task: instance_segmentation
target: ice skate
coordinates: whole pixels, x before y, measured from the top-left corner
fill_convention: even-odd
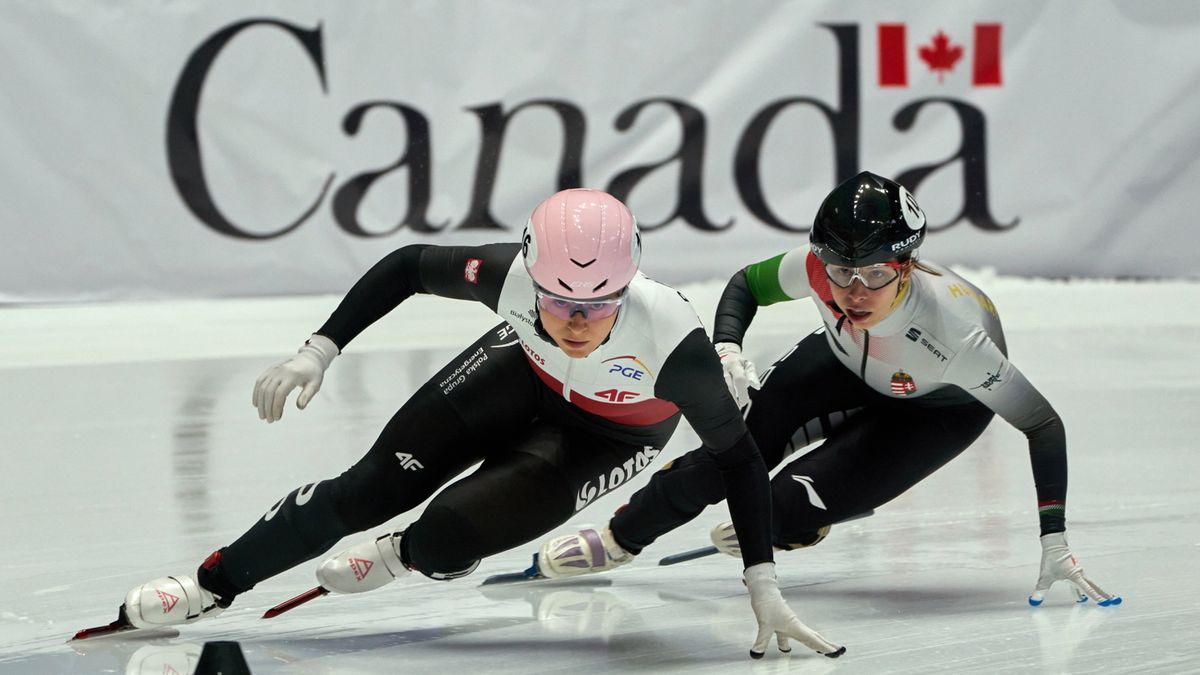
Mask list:
[[[124,612],[130,624],[137,628],[146,628],[186,624],[221,613],[230,604],[199,585],[195,575],[178,575],[158,578],[133,588],[125,597]]]
[[[400,549],[404,530],[382,535],[347,548],[325,559],[320,565],[316,573],[319,585],[268,610],[262,618],[273,618],[315,599],[330,593],[359,593],[374,590],[410,573],[411,569],[401,560]],[[465,569],[452,572],[426,574],[436,580],[449,580],[468,575],[478,567],[480,561],[476,561]]]
[[[410,573],[409,569],[402,561],[400,555],[400,544],[403,532],[394,532],[361,542],[326,558],[320,565],[316,573],[320,587],[334,593],[358,593],[374,590]]]
[[[609,527],[605,526],[602,530],[586,529],[573,534],[553,538],[543,543],[537,557],[537,569],[543,577],[554,579],[610,570],[632,561],[635,556],[616,543]]]
[[[710,533],[710,538],[713,544],[719,552],[732,556],[740,558],[741,554],[740,546],[732,522],[723,522],[714,527]],[[805,537],[800,541],[792,543],[775,543],[773,548],[777,551],[789,551],[814,546],[824,540],[830,531],[830,526],[824,526],[813,532],[811,537]]]

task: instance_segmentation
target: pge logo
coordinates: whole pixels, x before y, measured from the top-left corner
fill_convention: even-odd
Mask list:
[[[635,356],[629,355],[614,357],[604,360],[603,363],[618,362],[611,365],[607,373],[617,373],[624,377],[638,381],[642,381],[644,376],[648,374],[653,377],[648,367]]]
[[[630,366],[625,366],[621,364],[613,364],[608,372],[611,373],[616,372],[627,378],[640,381],[645,373],[645,372],[634,367]]]

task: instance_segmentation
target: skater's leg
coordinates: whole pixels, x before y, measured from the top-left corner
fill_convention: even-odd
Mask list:
[[[774,539],[777,545],[802,544],[811,541],[822,527],[876,508],[892,500],[959,455],[977,439],[994,415],[990,410],[978,403],[950,407],[932,408],[903,403],[890,403],[865,409],[832,432],[822,445],[788,464],[772,481]]]
[[[367,454],[341,476],[301,487],[281,499],[241,537],[208,560],[200,572],[202,584],[225,598],[252,588],[258,582],[325,552],[345,535],[373,527],[424,502],[437,489],[528,426],[536,411],[538,389],[520,348],[499,332],[503,326],[488,332],[433,377],[393,416]]]
[[[449,486],[432,501],[418,520],[407,529],[402,546],[404,561],[424,573],[437,578],[442,574],[470,567],[480,559],[533,540],[560,525],[600,495],[625,483],[646,467],[658,453],[657,449],[616,442],[597,435],[539,423],[529,430],[514,449],[485,461],[477,472]]]
[[[747,425],[770,470],[793,450],[820,439],[861,405],[879,398],[833,356],[822,332],[807,337],[790,350],[761,376],[762,388],[750,391],[751,401],[746,413]],[[709,453],[699,448],[670,462],[652,476],[649,483],[631,497],[630,503],[615,514],[611,524],[613,535],[623,548],[636,553],[662,535],[695,518],[708,506],[725,498],[724,483],[719,469]]]

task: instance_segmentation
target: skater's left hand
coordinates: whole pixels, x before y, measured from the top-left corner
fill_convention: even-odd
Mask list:
[[[1042,604],[1045,594],[1055,582],[1066,580],[1075,594],[1076,602],[1085,602],[1090,598],[1101,606],[1118,605],[1122,602],[1121,597],[1109,594],[1102,590],[1085,575],[1075,556],[1069,550],[1064,531],[1045,535],[1040,538],[1043,551],[1039,577],[1033,593],[1029,597],[1029,605],[1036,606]]]
[[[845,652],[845,647],[830,642],[801,622],[787,604],[779,590],[773,562],[763,562],[747,568],[744,573],[745,583],[750,593],[752,606],[758,623],[758,631],[755,642],[750,651],[750,657],[757,659],[762,658],[772,635],[776,637],[779,649],[784,652],[790,652],[789,639],[795,639],[816,652],[835,659]]]
[[[728,388],[737,406],[741,408],[749,403],[749,388],[760,389],[761,385],[753,362],[743,356],[740,345],[735,343],[721,342],[714,345],[722,365],[725,380]]]

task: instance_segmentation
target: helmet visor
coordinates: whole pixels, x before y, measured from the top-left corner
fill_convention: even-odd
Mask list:
[[[832,283],[841,288],[849,288],[856,278],[868,289],[877,290],[886,286],[898,278],[900,271],[903,267],[901,263],[890,261],[873,265],[860,267],[852,267],[830,264],[824,266],[827,277]]]
[[[627,295],[627,289],[622,289],[618,294],[605,296],[599,298],[582,300],[555,295],[535,284],[535,291],[538,307],[543,310],[558,318],[569,321],[574,314],[581,313],[585,320],[597,320],[609,317],[616,313],[624,301]]]

